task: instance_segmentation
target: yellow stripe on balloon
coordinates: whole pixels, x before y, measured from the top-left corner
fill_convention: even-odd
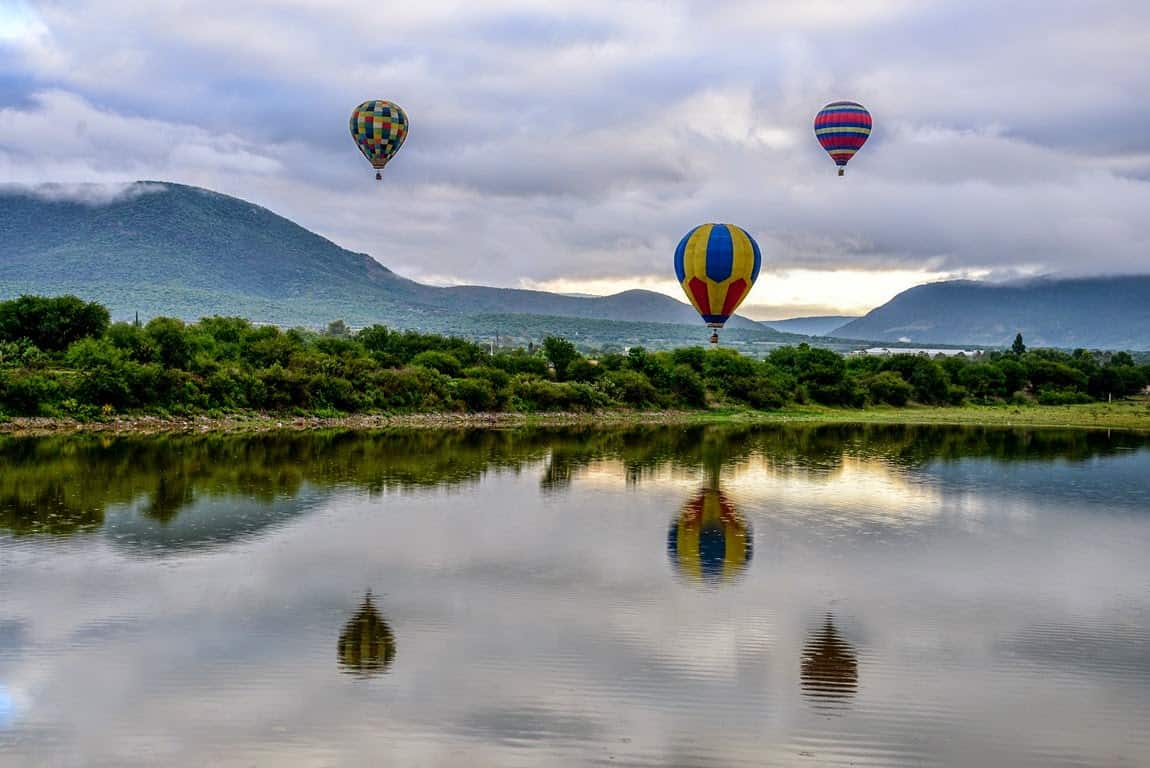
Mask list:
[[[739,574],[744,564],[746,552],[746,540],[745,533],[740,530],[735,530],[735,526],[731,526],[725,529],[724,578],[730,580]]]
[[[702,574],[699,550],[699,538],[700,527],[685,525],[680,521],[677,533],[677,555],[680,566],[688,575],[696,579],[701,579]]]
[[[838,126],[836,127],[829,127],[817,129],[815,131],[816,136],[840,133],[860,133],[868,135],[872,132],[870,128],[850,126]]]
[[[731,276],[732,281],[739,278],[745,279],[749,290],[754,263],[754,250],[748,235],[740,227],[730,226],[729,230],[732,236],[733,252],[733,266]]]
[[[693,293],[689,289],[689,282],[694,275],[708,283],[708,294],[713,305],[714,297],[710,292],[713,287],[710,281],[706,279],[707,246],[714,224],[704,224],[697,229],[689,239],[684,252],[684,271],[685,275],[684,288],[696,309],[701,314],[711,314],[709,307],[700,307],[695,300]]]

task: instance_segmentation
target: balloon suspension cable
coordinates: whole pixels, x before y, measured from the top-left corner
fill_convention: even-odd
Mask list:
[[[838,170],[838,176],[842,177],[843,176],[845,175],[845,168],[841,167]]]

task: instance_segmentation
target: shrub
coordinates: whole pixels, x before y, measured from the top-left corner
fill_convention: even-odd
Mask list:
[[[52,352],[63,350],[79,339],[102,336],[109,326],[110,316],[106,308],[96,303],[89,303],[71,295],[51,298],[27,295],[11,301],[0,302],[0,340],[9,341],[28,339],[41,350]]]
[[[702,378],[695,368],[686,363],[679,363],[672,370],[670,376],[670,385],[673,393],[677,400],[683,404],[695,407],[700,407],[706,405],[706,390]]]
[[[587,384],[553,382],[530,376],[517,376],[512,381],[513,401],[518,410],[535,411],[592,410],[609,402],[596,390]]]
[[[1070,389],[1062,389],[1050,387],[1039,390],[1037,397],[1039,404],[1044,405],[1063,405],[1070,404],[1087,403],[1092,401],[1089,395]]]
[[[496,402],[495,391],[490,381],[483,379],[467,378],[452,382],[453,393],[465,410],[473,412],[486,412],[494,409]]]
[[[35,415],[44,412],[61,399],[62,388],[55,379],[40,373],[19,373],[8,377],[3,392],[3,405],[8,412],[20,415]]]
[[[871,402],[888,404],[898,406],[903,406],[907,403],[914,392],[914,388],[899,375],[893,371],[884,371],[867,378],[865,382]]]
[[[461,373],[462,367],[458,359],[452,355],[443,351],[428,350],[415,355],[410,362],[410,366],[432,369],[451,377],[458,377]]]
[[[645,375],[637,371],[620,370],[605,373],[599,383],[599,387],[604,394],[611,399],[635,407],[640,407],[653,403],[657,400],[657,392]]]

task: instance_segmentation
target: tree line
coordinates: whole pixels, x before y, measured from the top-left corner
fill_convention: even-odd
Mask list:
[[[173,415],[250,410],[311,413],[394,412],[590,411],[611,408],[703,408],[724,404],[771,410],[808,403],[857,408],[872,405],[999,403],[1063,404],[1122,398],[1140,393],[1150,380],[1150,365],[1138,365],[1129,353],[1027,349],[1020,336],[1009,350],[970,357],[932,358],[924,355],[850,356],[806,345],[779,347],[760,360],[726,349],[683,348],[659,353],[632,346],[626,353],[583,354],[568,340],[548,336],[539,349],[496,351],[464,339],[372,326],[353,333],[337,321],[325,333],[254,325],[238,317],[210,317],[191,324],[164,316],[142,323],[111,322],[107,308],[72,297],[24,297],[0,303],[0,415],[74,416],[84,419],[133,411]]]

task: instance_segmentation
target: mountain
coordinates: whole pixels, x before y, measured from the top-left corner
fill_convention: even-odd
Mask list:
[[[1150,350],[1150,275],[1067,279],[1046,278],[1002,283],[951,281],[921,285],[902,292],[887,303],[831,332],[831,336],[849,339],[1008,346],[1019,332],[1028,346]]]
[[[116,319],[165,315],[193,319],[212,314],[238,315],[270,323],[316,325],[338,318],[355,327],[375,323],[427,331],[465,333],[469,317],[493,313],[691,325],[701,338],[705,331],[691,306],[655,292],[634,290],[603,297],[578,297],[535,291],[474,286],[434,287],[401,277],[367,255],[350,251],[266,209],[233,197],[190,186],[155,182],[138,182],[113,199],[87,203],[46,192],[0,188],[0,299],[27,293],[51,295],[69,293],[106,304]],[[727,327],[770,336],[779,334],[738,316]]]
[[[830,315],[826,316],[810,316],[768,321],[760,321],[761,325],[783,332],[812,336],[824,336],[857,318],[854,316]]]

